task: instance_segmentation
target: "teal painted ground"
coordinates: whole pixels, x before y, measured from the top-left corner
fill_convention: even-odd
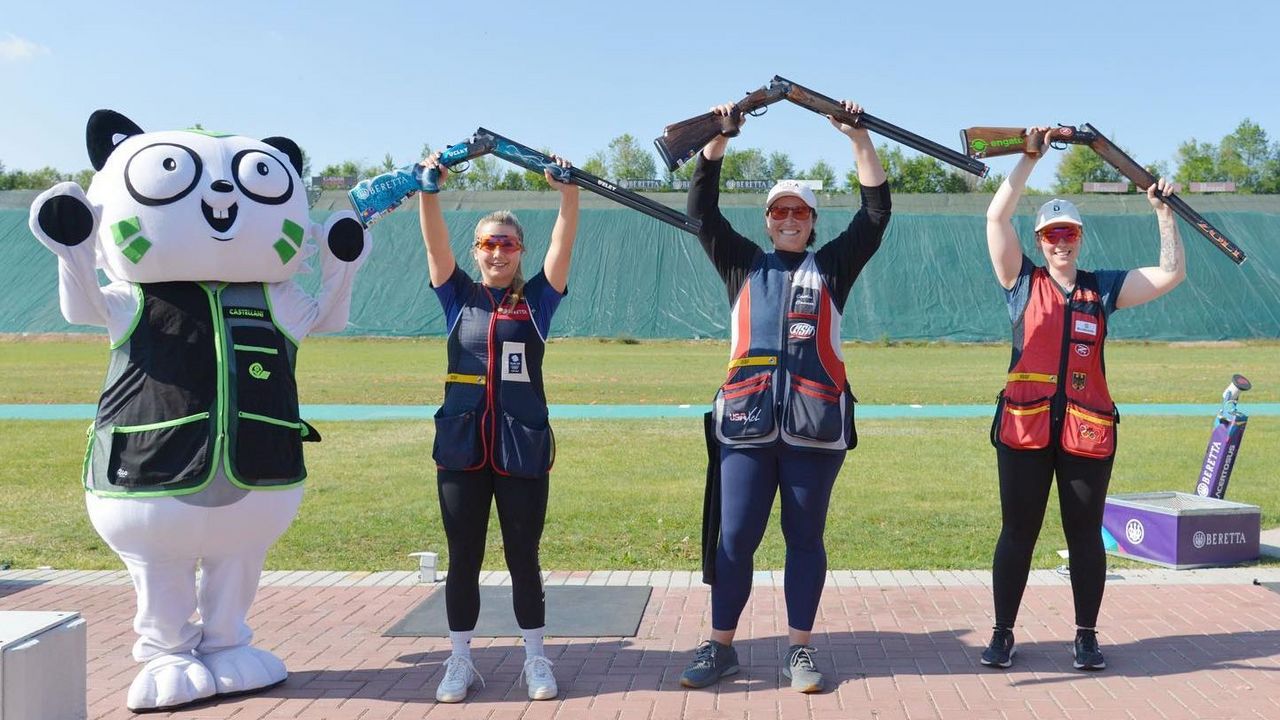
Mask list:
[[[550,415],[556,419],[607,419],[620,420],[661,418],[699,417],[709,408],[701,405],[550,405]],[[301,414],[306,420],[331,421],[408,420],[431,418],[439,406],[431,405],[303,405]],[[974,418],[991,416],[994,407],[990,404],[970,405],[858,405],[856,412],[858,419]],[[21,404],[0,404],[0,420],[92,420],[97,406],[87,404],[30,405]],[[1120,404],[1119,409],[1122,418],[1131,415],[1212,417],[1220,410],[1220,405],[1198,404]],[[1250,416],[1280,416],[1280,402],[1242,405],[1241,411]]]

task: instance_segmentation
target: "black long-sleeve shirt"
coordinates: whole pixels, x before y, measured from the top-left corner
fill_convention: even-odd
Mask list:
[[[755,262],[765,251],[753,242],[735,231],[721,213],[718,204],[721,160],[708,161],[699,152],[698,164],[692,177],[688,201],[688,216],[703,222],[699,240],[708,256],[725,283],[730,302],[734,302]],[[878,249],[891,215],[890,195],[887,181],[878,186],[861,188],[862,206],[844,231],[816,251],[816,262],[838,308],[843,309],[853,284],[870,258]],[[773,250],[788,268],[795,269],[802,262],[806,253]]]

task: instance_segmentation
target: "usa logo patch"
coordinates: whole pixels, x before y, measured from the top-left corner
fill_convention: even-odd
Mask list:
[[[789,332],[789,336],[793,339],[807,339],[812,338],[815,334],[816,328],[812,323],[806,322],[794,322],[790,325]]]

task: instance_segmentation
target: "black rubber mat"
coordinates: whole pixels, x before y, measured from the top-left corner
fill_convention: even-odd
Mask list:
[[[545,589],[546,607],[546,635],[562,637],[634,637],[652,590],[650,586],[553,586]],[[508,586],[480,586],[481,609],[474,635],[480,637],[520,637],[520,632],[512,608],[512,588]],[[387,631],[384,636],[407,637],[447,637],[449,631],[445,609],[445,593],[442,585]]]

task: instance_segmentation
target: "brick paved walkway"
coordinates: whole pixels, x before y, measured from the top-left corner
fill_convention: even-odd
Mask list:
[[[488,684],[463,705],[436,705],[433,693],[448,646],[443,638],[384,638],[381,633],[439,585],[420,586],[412,573],[266,572],[252,621],[258,643],[282,656],[292,672],[286,684],[260,696],[230,700],[160,717],[249,720],[378,720],[411,718],[667,720],[677,718],[795,719],[894,718],[1280,718],[1280,593],[1252,582],[1280,583],[1280,569],[1246,568],[1198,571],[1113,570],[1099,624],[1109,669],[1088,675],[1071,669],[1071,594],[1065,578],[1051,571],[1034,572],[1022,609],[1015,668],[1002,672],[981,668],[976,659],[990,632],[989,575],[976,572],[831,572],[813,644],[835,687],[822,695],[802,696],[784,687],[777,666],[784,642],[785,614],[778,573],[761,572],[737,642],[744,671],[709,690],[685,691],[676,681],[690,651],[705,631],[710,596],[690,573],[552,573],[547,584],[652,584],[655,589],[636,638],[547,640],[562,694],[556,701],[530,703],[517,683],[524,652],[512,639],[476,640],[473,658]],[[133,594],[124,573],[57,571],[0,571],[0,610],[79,610],[89,622],[88,697],[90,718],[133,718],[123,707],[125,692],[138,667],[131,658]],[[489,572],[484,582],[502,585],[506,575]]]

